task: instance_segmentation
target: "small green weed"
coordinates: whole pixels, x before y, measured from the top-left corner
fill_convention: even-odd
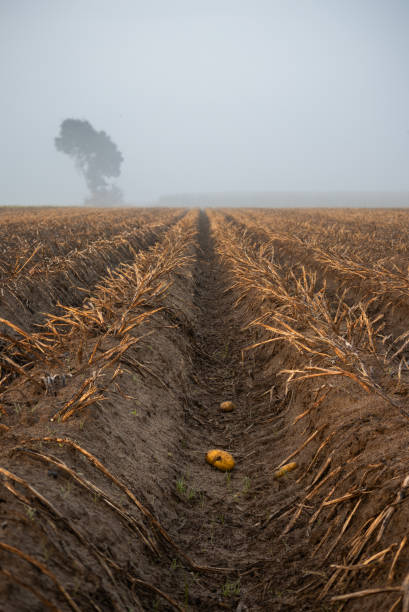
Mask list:
[[[155,612],[159,610],[160,601],[158,597],[157,597],[154,602],[153,605],[153,611]]]
[[[222,593],[223,597],[231,597],[238,596],[240,593],[240,580],[239,580],[231,582],[227,581],[226,582],[222,588]]]
[[[27,515],[30,520],[34,520],[35,514],[36,514],[36,510],[33,508],[29,506],[26,506],[26,513]]]
[[[192,501],[196,496],[196,490],[192,487],[188,487],[184,476],[181,476],[176,482],[176,488],[179,495],[183,497],[188,501]]]
[[[195,497],[196,496],[196,492],[193,488],[189,488],[189,490],[187,492],[186,497],[188,501],[192,501]]]
[[[45,560],[48,561],[51,555],[51,550],[43,540],[42,545],[42,553],[43,555]]]
[[[229,350],[230,340],[229,338],[226,342],[223,355],[223,360],[225,361],[227,358],[229,354]]]
[[[205,504],[205,494],[202,490],[199,494],[201,508],[203,509]]]
[[[175,571],[178,567],[178,560],[174,558],[171,563],[170,567],[171,571]]]
[[[243,495],[247,495],[249,493],[251,485],[251,480],[250,478],[246,476],[244,480],[243,485],[242,491]]]
[[[70,481],[66,483],[65,488],[62,484],[60,487],[60,490],[63,497],[64,498],[69,497],[67,496],[71,493],[72,487],[72,481],[71,483]]]
[[[177,480],[176,485],[177,491],[179,494],[184,496],[186,493],[187,488],[184,476],[183,476]]]

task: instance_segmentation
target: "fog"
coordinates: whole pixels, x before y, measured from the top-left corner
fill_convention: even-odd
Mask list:
[[[145,202],[176,193],[323,192],[340,191],[409,192],[409,1],[399,0],[115,0],[0,0],[0,67],[1,91],[0,204],[79,204],[88,196],[84,178],[69,158],[57,152],[53,143],[64,120],[70,118],[89,121],[97,131],[104,130],[119,147],[124,159],[117,183],[128,203]]]

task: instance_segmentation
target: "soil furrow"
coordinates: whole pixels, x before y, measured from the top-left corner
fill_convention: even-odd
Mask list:
[[[234,312],[227,271],[215,253],[214,240],[206,213],[201,212],[199,219],[199,245],[194,275],[196,317],[192,341],[192,357],[191,386],[185,408],[187,433],[182,443],[182,465],[176,484],[176,493],[180,515],[183,516],[177,534],[181,546],[200,563],[208,566],[228,568],[224,575],[216,580],[202,575],[199,582],[205,589],[197,587],[193,579],[189,583],[189,603],[192,610],[236,610],[238,605],[245,611],[241,574],[258,561],[259,553],[248,539],[248,527],[251,523],[251,512],[248,507],[251,494],[251,481],[247,474],[243,458],[243,433],[251,422],[250,393],[252,382],[250,369],[241,365],[241,351],[244,342],[239,320]],[[232,472],[223,473],[205,463],[205,453],[214,447],[231,452],[237,464]],[[231,400],[235,405],[233,412],[223,413],[220,409],[220,402]]]

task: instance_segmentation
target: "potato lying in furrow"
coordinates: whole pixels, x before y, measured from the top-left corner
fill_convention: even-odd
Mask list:
[[[229,412],[233,411],[236,407],[234,403],[231,401],[223,401],[220,405],[220,410],[223,412]]]
[[[235,462],[231,454],[225,451],[218,449],[213,449],[208,451],[205,458],[207,463],[213,466],[222,471],[229,471],[233,469]]]

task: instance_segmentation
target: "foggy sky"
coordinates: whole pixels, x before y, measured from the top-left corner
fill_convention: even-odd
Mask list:
[[[57,154],[53,142],[62,120],[69,117],[89,120],[96,130],[105,130],[118,145],[125,159],[118,183],[129,202],[155,198],[163,194],[189,192],[296,190],[409,190],[409,1],[403,0],[43,0],[0,0],[0,204],[78,204],[87,193],[83,180],[67,157]]]

